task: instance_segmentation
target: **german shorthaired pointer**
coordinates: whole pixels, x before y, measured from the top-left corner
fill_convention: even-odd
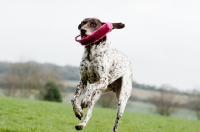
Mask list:
[[[80,81],[76,88],[76,91],[73,98],[71,100],[74,112],[77,118],[81,119],[83,116],[83,108],[88,108],[88,110],[83,121],[74,127],[78,130],[82,130],[85,127],[91,116],[95,104],[103,93],[109,92],[111,91],[116,92],[116,96],[118,101],[117,108],[117,114],[114,126],[112,131],[117,132],[118,123],[123,114],[128,100],[131,94],[132,86],[132,72],[131,63],[129,59],[122,53],[117,50],[111,46],[111,42],[107,40],[107,35],[99,41],[84,47],[84,53],[80,65]],[[78,27],[81,37],[83,38],[92,33],[99,28],[105,23],[96,18],[85,18]],[[113,29],[122,29],[125,25],[121,23],[113,23]],[[81,102],[80,106],[78,102],[78,98],[86,87],[88,87],[84,96]]]

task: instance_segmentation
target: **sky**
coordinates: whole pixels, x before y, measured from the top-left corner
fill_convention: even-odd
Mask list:
[[[134,81],[145,84],[152,85],[159,87],[165,84],[170,85],[180,90],[185,90],[200,89],[200,4],[200,0],[125,0],[127,1],[117,0],[102,1],[96,0],[28,0],[0,0],[0,61],[16,62],[33,60],[42,63],[53,63],[62,66],[68,65],[79,66],[84,47],[74,40],[75,36],[79,34],[78,25],[84,18],[93,17],[99,18],[102,22],[121,22],[126,25],[124,29],[114,30],[108,34],[108,37],[114,47],[127,55],[130,59],[132,63]]]

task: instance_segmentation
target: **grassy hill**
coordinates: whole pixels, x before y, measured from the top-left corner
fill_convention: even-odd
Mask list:
[[[0,132],[78,132],[74,128],[75,125],[79,123],[79,120],[75,118],[72,109],[71,105],[65,104],[31,100],[15,98],[11,98],[5,97],[0,96]],[[125,112],[119,124],[119,132],[200,132],[200,121],[190,120],[184,120],[172,118],[164,117],[153,115],[148,115],[131,113]],[[82,132],[110,132],[115,119],[116,111],[111,109],[95,108],[93,112],[93,116],[86,127]]]

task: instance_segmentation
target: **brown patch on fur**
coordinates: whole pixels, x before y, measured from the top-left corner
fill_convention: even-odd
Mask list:
[[[125,24],[121,23],[112,23],[114,29],[121,29],[125,27]]]
[[[105,25],[105,22],[101,22],[99,19],[95,18],[85,18],[78,26],[79,31],[80,29],[80,34],[82,38],[85,34],[86,35],[87,30],[90,30],[91,32],[95,32],[94,31],[99,29],[104,23]],[[113,27],[113,29],[121,29],[125,27],[125,24],[121,23],[112,23]],[[92,44],[93,45],[98,44],[107,40],[107,36],[104,37],[98,41]]]

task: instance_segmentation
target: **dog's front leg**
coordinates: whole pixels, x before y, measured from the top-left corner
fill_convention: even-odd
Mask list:
[[[87,85],[87,82],[81,81],[80,81],[76,88],[76,90],[74,96],[71,100],[72,106],[73,106],[73,110],[77,118],[81,120],[81,119],[83,116],[83,111],[78,102],[78,98],[81,94],[84,89]]]
[[[93,92],[93,90],[91,86],[89,86],[86,91],[84,96],[81,102],[81,106],[82,110],[84,108],[86,108],[91,105],[91,99]]]
[[[107,79],[101,79],[100,81],[93,84],[90,84],[89,88],[87,90],[84,97],[81,102],[81,107],[83,108],[81,109],[86,108],[91,105],[91,101],[93,100],[91,100],[93,93],[94,95],[95,90],[104,90],[104,87],[106,89],[108,84],[106,80]]]
[[[76,130],[82,130],[84,128],[91,117],[92,115],[92,111],[96,103],[100,97],[103,92],[102,90],[95,90],[92,95],[91,102],[90,106],[89,107],[86,115],[85,116],[84,120],[82,122],[75,126]]]
[[[93,89],[91,90],[93,91],[90,98],[89,99],[90,103],[91,102],[89,106],[89,108],[86,115],[85,116],[84,120],[75,127],[78,130],[82,130],[84,128],[91,117],[92,115],[92,111],[96,103],[100,97],[102,93],[106,92],[107,85],[108,85],[106,80],[104,79],[100,80],[100,81],[93,84],[90,84],[90,85],[89,89]]]

